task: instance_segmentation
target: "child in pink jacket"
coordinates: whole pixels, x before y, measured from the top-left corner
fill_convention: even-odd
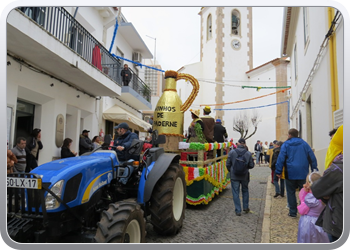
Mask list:
[[[318,173],[314,172],[307,176],[306,181],[303,187],[299,193],[299,197],[301,204],[297,207],[298,211],[301,216],[299,220],[297,242],[300,243],[329,243],[328,235],[323,231],[322,227],[316,226],[315,223],[325,206],[322,202],[314,197],[311,191],[311,187],[312,183],[319,179],[322,176]]]

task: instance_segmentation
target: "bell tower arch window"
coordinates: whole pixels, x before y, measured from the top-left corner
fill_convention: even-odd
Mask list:
[[[211,39],[212,37],[212,18],[211,14],[209,14],[207,20],[207,41]]]
[[[241,34],[240,29],[240,15],[239,11],[235,10],[233,10],[231,16],[231,34],[235,35],[239,35]]]

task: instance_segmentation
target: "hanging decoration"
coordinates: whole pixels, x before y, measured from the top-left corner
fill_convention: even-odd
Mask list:
[[[213,109],[216,110],[240,110],[253,109],[262,108],[272,106],[281,104],[290,102],[288,101],[284,101],[282,102],[276,103],[265,105],[258,106],[245,108],[241,108],[225,109]]]
[[[109,52],[110,53],[111,53],[114,43],[118,28],[119,24],[118,26],[118,19],[116,18],[115,28],[114,31],[113,36],[110,47]]]
[[[254,88],[258,91],[261,89],[281,89],[279,88],[283,89],[290,88],[290,86],[273,86],[269,87],[253,86],[242,86],[242,89],[249,88]]]
[[[283,92],[286,92],[284,91],[291,89],[289,88],[285,88],[287,89],[283,89],[276,92],[260,96],[248,99],[246,99],[238,101],[226,103],[214,104],[203,104],[199,106],[221,106],[231,104],[239,103],[253,100],[261,98],[275,94]]]
[[[138,66],[140,66],[140,68],[144,67],[148,68],[162,72],[164,72],[166,71],[156,68],[146,65],[140,63],[132,60],[121,57],[116,55],[112,53],[111,55],[116,58],[124,60],[132,63]]]

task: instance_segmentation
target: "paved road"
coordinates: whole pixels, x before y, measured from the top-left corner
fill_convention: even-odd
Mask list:
[[[270,172],[270,168],[266,167],[256,167],[250,171],[251,175],[251,180],[249,185],[250,193],[249,205],[251,210],[249,214],[243,214],[239,217],[235,215],[231,188],[230,186],[213,199],[208,205],[191,206],[187,204],[184,223],[182,230],[176,236],[160,236],[153,231],[151,224],[147,223],[146,228],[147,232],[146,243],[260,243],[261,239],[261,231],[264,212],[266,191],[267,183]]]

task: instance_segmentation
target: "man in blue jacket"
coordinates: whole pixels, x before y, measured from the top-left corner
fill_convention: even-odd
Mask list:
[[[117,148],[115,148],[118,158],[120,164],[131,159],[139,161],[140,156],[138,155],[130,155],[127,150],[129,149],[132,143],[133,139],[138,139],[138,135],[137,134],[130,131],[127,123],[120,123],[119,125],[114,128],[117,130],[118,136],[114,141],[114,146]],[[128,164],[125,168],[122,176],[125,176],[125,177],[120,178],[120,182],[124,184],[126,184],[128,180],[127,176],[128,176],[130,172],[134,171],[134,167]]]
[[[130,131],[127,123],[123,122],[124,123],[121,123],[117,126],[114,128],[117,130],[118,136],[114,141],[114,146],[117,148],[115,148],[118,158],[119,161],[122,162],[126,161],[134,157],[135,156],[129,155],[127,151],[130,147],[133,140],[134,139],[138,139],[138,135],[137,134]],[[136,159],[134,160],[138,160],[140,159]]]
[[[309,172],[309,166],[310,164],[312,173],[314,170],[318,171],[316,158],[310,146],[302,139],[298,137],[298,130],[294,129],[290,129],[288,132],[288,140],[284,142],[282,146],[277,160],[275,174],[276,172],[276,176],[281,177],[282,169],[285,165],[285,176],[287,196],[289,207],[289,216],[295,218],[297,215],[297,203],[296,196],[295,192],[297,188],[302,189],[306,181],[306,177]]]

